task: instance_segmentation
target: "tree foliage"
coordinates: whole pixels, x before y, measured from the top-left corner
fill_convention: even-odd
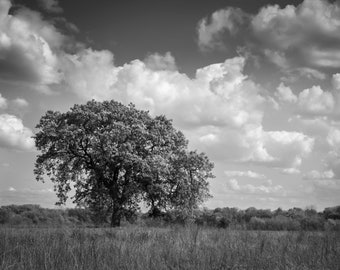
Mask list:
[[[54,184],[60,204],[65,203],[69,193],[73,187],[76,194],[73,197],[75,204],[88,206],[98,213],[112,213],[111,226],[119,226],[122,216],[130,217],[139,208],[140,202],[145,202],[150,208],[150,213],[155,215],[162,210],[182,208],[189,210],[194,208],[209,195],[207,180],[213,177],[212,173],[213,165],[205,154],[187,150],[188,143],[183,134],[174,128],[171,121],[164,116],[151,117],[147,111],[137,110],[133,104],[127,106],[114,101],[97,102],[93,100],[83,105],[76,105],[66,112],[49,111],[41,118],[39,123],[36,127],[38,131],[35,136],[36,147],[41,152],[37,157],[34,170],[37,180],[44,181],[44,176],[48,175]]]

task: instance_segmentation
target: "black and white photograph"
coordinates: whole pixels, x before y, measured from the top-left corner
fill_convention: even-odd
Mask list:
[[[138,270],[186,269],[193,270],[340,270],[340,0],[43,0],[0,0],[0,270],[103,270],[107,269]]]

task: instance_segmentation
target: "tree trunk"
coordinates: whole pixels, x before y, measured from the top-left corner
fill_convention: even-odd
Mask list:
[[[122,213],[123,212],[121,208],[119,207],[114,207],[111,218],[111,227],[119,227],[121,225]]]

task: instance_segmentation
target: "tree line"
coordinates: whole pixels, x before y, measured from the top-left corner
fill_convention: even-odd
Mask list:
[[[133,216],[123,218],[123,224],[134,224],[140,226],[165,226],[195,224],[199,226],[243,230],[255,230],[296,231],[302,230],[307,231],[340,230],[340,206],[325,208],[321,213],[311,208],[302,209],[300,208],[294,208],[286,210],[279,208],[275,210],[250,208],[243,210],[236,208],[217,208],[212,210],[206,209],[196,209],[189,215],[186,211],[172,210],[163,213],[157,217],[150,216],[149,213],[136,212]],[[50,209],[42,208],[37,205],[10,205],[0,207],[0,225],[13,227],[18,226],[45,226],[49,227],[70,226],[99,227],[105,227],[110,226],[110,217],[109,213],[105,218],[98,219],[97,213],[88,208],[54,209]]]

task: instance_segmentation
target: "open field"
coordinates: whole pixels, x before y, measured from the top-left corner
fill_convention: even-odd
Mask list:
[[[291,232],[237,231],[221,229],[204,228],[195,226],[182,227],[178,226],[167,228],[153,228],[132,226],[112,229],[108,228],[82,229],[60,228],[56,229],[48,228],[15,228],[0,228],[0,270],[12,269],[33,270],[46,269],[50,270],[59,269],[177,269],[298,269],[333,270],[340,269],[340,232]]]

